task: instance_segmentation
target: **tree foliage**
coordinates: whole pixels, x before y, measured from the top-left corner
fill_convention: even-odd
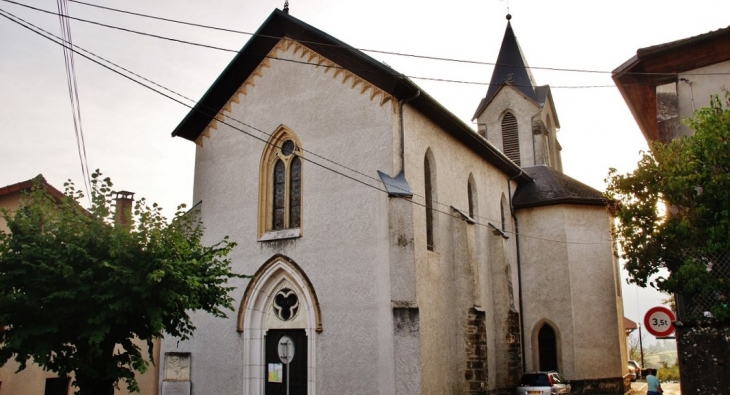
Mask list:
[[[642,286],[652,285],[662,291],[690,293],[713,287],[718,292],[729,284],[719,275],[721,263],[730,257],[730,201],[728,194],[730,187],[730,95],[726,91],[724,107],[719,96],[713,96],[709,107],[698,110],[686,124],[694,131],[694,135],[676,139],[668,144],[652,143],[651,152],[643,153],[637,169],[631,173],[622,175],[611,169],[607,181],[607,197],[617,202],[615,213],[618,221],[613,233],[621,248],[621,256],[630,275],[629,281]],[[668,269],[669,275],[649,284],[650,278],[662,268]]]
[[[184,212],[181,205],[170,223],[164,218],[158,204],[148,205],[144,199],[137,200],[133,209],[134,221],[125,227],[114,223],[112,182],[96,170],[92,178],[91,202],[89,210],[81,208],[82,192],[67,182],[65,196],[59,202],[37,185],[22,200],[20,208],[14,213],[2,211],[11,233],[0,233],[0,322],[4,325],[0,331],[0,365],[14,358],[23,370],[30,361],[63,377],[73,373],[80,395],[108,395],[123,380],[131,391],[139,391],[134,372],[145,372],[152,358],[152,341],[166,334],[185,339],[196,329],[188,316],[191,311],[202,310],[219,317],[225,317],[224,309],[233,309],[227,280],[241,276],[233,272],[227,255],[235,245],[226,238],[210,247],[201,243],[203,228],[194,215]],[[138,339],[147,344],[147,357],[133,339]]]

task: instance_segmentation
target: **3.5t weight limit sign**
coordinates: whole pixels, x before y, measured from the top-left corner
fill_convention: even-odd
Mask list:
[[[649,332],[651,334],[657,337],[662,337],[667,336],[673,332],[674,332],[674,327],[673,323],[675,320],[675,316],[670,310],[665,307],[657,306],[659,307],[654,307],[648,310],[644,318],[645,327]]]

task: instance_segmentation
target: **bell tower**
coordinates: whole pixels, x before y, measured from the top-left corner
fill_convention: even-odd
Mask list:
[[[560,127],[553,101],[549,85],[538,86],[518,42],[511,25],[512,16],[507,14],[507,25],[505,33],[486,95],[479,104],[473,118],[478,123],[478,133],[501,151],[516,164],[525,167],[545,165],[562,172],[561,149],[556,137],[556,133]]]

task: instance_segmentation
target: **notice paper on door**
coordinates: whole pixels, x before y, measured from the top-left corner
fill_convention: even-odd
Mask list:
[[[277,363],[268,363],[268,382],[282,383],[283,375],[283,364]]]

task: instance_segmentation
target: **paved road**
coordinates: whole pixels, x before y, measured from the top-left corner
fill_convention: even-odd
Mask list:
[[[681,395],[680,387],[679,383],[662,383],[662,387],[664,391],[662,395]],[[645,395],[647,390],[646,382],[642,381],[637,381],[633,383],[631,387],[635,394],[640,394]]]

